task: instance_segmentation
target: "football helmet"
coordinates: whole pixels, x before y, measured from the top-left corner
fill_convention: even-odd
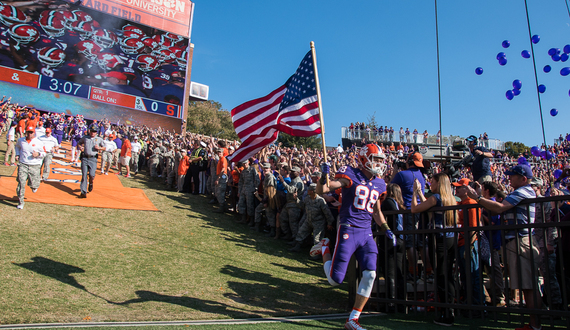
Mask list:
[[[128,24],[122,28],[123,33],[127,32],[133,32],[135,33],[140,37],[138,38],[143,37],[147,35],[138,27]]]
[[[78,17],[77,16],[74,12],[67,10],[62,10],[64,11],[60,11],[60,12],[64,19],[64,24],[68,30],[71,30],[72,28],[71,26],[73,23],[78,21]]]
[[[164,47],[169,47],[173,46],[170,39],[166,38],[165,35],[159,34],[155,35],[151,38],[153,39],[157,42],[159,46]]]
[[[120,44],[120,48],[127,54],[139,54],[143,51],[145,46],[143,42],[140,39],[136,38],[125,38],[127,39],[122,39],[119,44]]]
[[[140,39],[145,45],[145,46],[150,48],[150,50],[152,50],[156,49],[159,45],[155,40],[149,37],[144,37]]]
[[[39,31],[34,27],[30,25],[26,24],[14,24],[9,30],[10,37],[15,40],[19,44],[24,44],[33,43],[37,41],[40,37]]]
[[[116,55],[112,53],[108,52],[104,52],[97,55],[97,63],[101,69],[106,70],[104,71],[109,71],[121,64],[123,64],[123,61]]]
[[[85,22],[92,22],[93,20],[93,19],[90,15],[83,11],[79,10],[73,10],[72,13],[74,13],[76,16],[78,20]]]
[[[0,5],[0,21],[8,27],[10,27],[15,24],[22,23],[27,23],[28,18],[21,10],[11,5]]]
[[[93,39],[97,44],[103,48],[112,48],[118,40],[118,39],[115,33],[109,30],[105,29],[100,29],[93,35]]]
[[[170,32],[168,33],[164,34],[165,38],[169,39],[172,45],[173,45],[179,42],[184,40],[183,37],[180,36]]]
[[[39,22],[40,25],[47,35],[51,37],[62,37],[65,33],[65,28],[63,16],[60,14],[55,14],[51,15],[49,14],[40,17]],[[51,12],[59,13],[55,11]]]
[[[80,41],[75,47],[78,53],[82,54],[87,57],[87,59],[93,61],[97,60],[97,57],[102,50],[103,49],[94,42],[89,40],[83,40],[85,41]]]
[[[156,69],[160,66],[160,62],[154,56],[146,54],[142,54],[144,55],[139,55],[136,60],[137,65],[138,63],[138,68],[140,71],[147,72],[152,71]]]
[[[187,51],[183,51],[176,57],[176,61],[178,65],[181,69],[186,69],[187,65],[188,52]]]
[[[91,23],[78,20],[71,24],[71,29],[79,34],[81,40],[84,40],[91,39],[92,35],[95,33],[95,29]]]
[[[38,51],[38,60],[45,65],[51,68],[55,68],[64,63],[66,55],[64,51],[58,48],[52,47],[44,47]]]
[[[376,158],[385,159],[386,157],[382,150],[378,145],[374,144],[367,144],[361,148],[358,152],[358,161],[362,168],[368,171],[374,175],[379,176],[383,174],[387,165],[375,159]]]
[[[170,63],[174,61],[176,59],[173,53],[167,48],[159,48],[161,49],[156,49],[151,52],[151,55],[155,56],[161,63]]]
[[[140,35],[132,31],[126,31],[124,32],[123,33],[123,39],[130,38],[135,38],[140,39],[141,37]]]

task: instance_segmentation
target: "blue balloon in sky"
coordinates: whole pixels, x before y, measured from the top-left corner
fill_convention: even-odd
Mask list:
[[[502,67],[503,66],[507,64],[507,60],[506,58],[503,58],[499,59],[499,63]]]
[[[565,67],[560,70],[560,74],[563,76],[568,76],[566,75],[570,74],[570,67]]]
[[[508,100],[512,100],[514,96],[514,94],[512,90],[508,90],[506,93],[506,97]]]
[[[531,55],[529,51],[528,50],[524,50],[521,52],[521,56],[524,58],[528,58],[526,59],[530,58]]]
[[[510,42],[508,40],[504,40],[502,43],[502,47],[504,48],[508,48],[510,46]]]
[[[483,73],[483,69],[481,67],[477,67],[475,71],[475,72],[477,75],[481,75]]]
[[[563,48],[564,53],[569,54],[570,52],[570,45],[565,45]]]
[[[570,142],[570,133],[566,138],[566,140]]]
[[[558,110],[554,108],[550,110],[550,115],[554,117],[555,116],[558,114]]]
[[[542,84],[538,86],[538,90],[540,93],[544,93],[546,90],[546,86]]]
[[[556,48],[550,48],[548,51],[548,55],[550,56],[554,56],[556,53]]]
[[[496,57],[498,61],[499,60],[502,58],[505,58],[506,56],[507,55],[503,52],[499,52]]]
[[[520,80],[516,79],[517,80],[514,80],[512,84],[514,89],[518,89],[520,90],[522,86],[522,82]]]
[[[531,39],[534,44],[537,44],[540,40],[540,36],[538,35],[533,35]]]
[[[531,148],[531,154],[537,157],[539,157],[541,152],[540,148],[539,148],[536,146],[535,146]]]
[[[550,65],[545,65],[543,69],[543,70],[545,73],[549,73],[551,70],[551,69]]]
[[[552,56],[552,60],[556,62],[560,61],[561,57],[559,54],[555,54]]]
[[[512,91],[514,95],[515,96],[521,95],[519,94],[521,93],[520,89],[513,89]]]
[[[564,53],[560,55],[560,60],[561,62],[565,62],[569,59],[569,55],[565,53]]]

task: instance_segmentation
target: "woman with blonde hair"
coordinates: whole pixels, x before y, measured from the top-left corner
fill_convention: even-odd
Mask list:
[[[435,265],[437,277],[437,294],[440,302],[453,303],[455,296],[455,285],[453,275],[453,265],[456,257],[455,253],[456,237],[455,232],[446,232],[442,230],[442,232],[429,236],[432,244],[429,246],[435,246]],[[446,173],[440,173],[433,176],[430,180],[430,188],[433,193],[427,200],[423,193],[423,188],[417,179],[414,184],[413,195],[411,207],[412,213],[418,213],[428,211],[433,207],[444,207],[458,205],[453,194],[449,178]],[[456,210],[448,210],[446,211],[433,211],[430,223],[430,228],[436,228],[440,229],[456,227],[457,215]],[[439,308],[437,316],[433,323],[440,325],[451,326],[454,322],[454,316],[452,311],[444,308]]]

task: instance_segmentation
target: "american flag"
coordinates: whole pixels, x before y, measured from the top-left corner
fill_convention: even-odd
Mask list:
[[[312,53],[310,50],[305,56],[294,75],[289,78],[286,83],[266,96],[242,104],[231,110],[234,128],[243,143],[229,159],[235,162],[250,158],[263,148],[276,140],[280,131],[293,136],[307,137],[321,133],[317,95]]]

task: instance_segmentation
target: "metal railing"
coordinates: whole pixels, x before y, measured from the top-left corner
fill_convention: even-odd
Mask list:
[[[379,311],[390,312],[411,313],[450,310],[469,318],[479,317],[495,321],[500,320],[512,323],[521,323],[523,318],[512,316],[517,314],[536,315],[542,318],[542,323],[570,328],[570,321],[568,288],[570,283],[570,252],[562,247],[570,245],[570,205],[564,205],[570,201],[570,195],[523,200],[519,205],[525,207],[528,213],[532,204],[541,206],[536,213],[537,218],[546,219],[547,204],[553,205],[551,222],[543,221],[530,224],[509,224],[485,225],[477,227],[457,227],[438,229],[430,225],[429,214],[436,211],[459,210],[468,215],[468,209],[477,208],[483,211],[478,204],[461,205],[449,207],[433,208],[419,215],[417,229],[405,231],[394,231],[395,235],[410,235],[421,256],[429,256],[434,275],[432,284],[426,273],[426,263],[423,259],[417,264],[424,270],[420,271],[415,265],[407,267],[402,243],[399,239],[396,248],[391,247],[383,234],[374,232],[379,252],[376,278],[368,308],[375,308]],[[524,302],[522,290],[512,291],[510,287],[517,287],[509,280],[515,275],[507,273],[507,244],[519,247],[523,239],[517,234],[514,241],[505,238],[505,232],[525,230],[534,234],[528,235],[530,244],[542,251],[549,251],[549,244],[555,247],[544,259],[530,253],[530,265],[538,263],[540,267],[530,269],[531,276],[538,281],[532,281],[533,292],[541,293],[532,297],[532,303]],[[477,260],[471,260],[471,253],[465,254],[465,261],[459,258],[460,248],[457,243],[458,235],[468,236],[469,231],[476,233],[478,239],[475,243],[478,250],[484,232],[496,233],[488,237],[492,257],[488,266],[477,252]],[[438,264],[435,251],[442,240],[436,237],[453,232],[453,245],[450,250],[455,257]],[[362,271],[353,257],[347,276],[349,287],[349,304],[353,303]],[[545,236],[548,230],[558,234],[558,241],[548,242],[535,233],[541,230]],[[473,265],[477,261],[480,266],[476,272],[465,271],[460,277],[460,264]],[[523,274],[528,273],[529,269],[521,269],[520,253],[517,258],[516,276],[521,284]],[[383,212],[386,218],[399,214],[409,217],[413,215],[409,210]],[[465,250],[472,248],[470,240],[465,240]],[[502,291],[504,298],[499,296],[501,292],[500,285],[501,280],[504,284]],[[413,273],[406,278],[408,268],[413,268]],[[568,213],[565,219],[561,211],[561,206]],[[516,207],[500,215],[502,220],[509,211],[514,211]],[[500,242],[500,249],[493,248]],[[474,277],[480,279],[478,286]],[[476,220],[481,220],[479,211]],[[558,287],[552,280],[558,280]],[[506,304],[500,307],[502,300]],[[479,297],[478,303],[474,295]]]

